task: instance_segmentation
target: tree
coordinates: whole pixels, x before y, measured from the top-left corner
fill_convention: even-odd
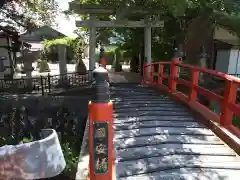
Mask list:
[[[132,7],[136,6],[142,9],[149,10],[150,15],[154,18],[160,17],[165,23],[165,27],[162,29],[157,28],[153,30],[153,54],[154,58],[160,58],[165,57],[169,58],[172,54],[174,47],[181,47],[184,43],[186,35],[186,31],[189,23],[196,18],[204,14],[210,17],[213,27],[218,19],[219,20],[220,15],[217,16],[215,13],[226,14],[223,16],[232,17],[238,13],[239,7],[237,2],[232,0],[180,0],[148,0],[150,1],[142,0],[134,0],[136,1],[128,0],[84,0],[84,3],[89,4],[99,4],[107,6],[121,7],[125,7],[127,6]],[[106,40],[108,35],[114,36],[118,41],[116,42],[122,46],[120,47],[126,50],[131,50],[134,55],[137,52],[141,51],[143,44],[143,29],[124,29],[120,28],[114,29],[103,29],[97,29],[97,40],[100,41],[107,42]],[[138,20],[145,17],[140,13],[136,14],[130,14],[127,18],[130,20]],[[112,18],[109,16],[98,16],[97,19],[108,20]],[[74,0],[73,3],[78,4],[79,2],[83,4],[83,0]],[[153,14],[153,10],[158,10],[158,12]],[[82,15],[83,20],[87,16]]]
[[[45,24],[49,25],[53,23],[56,16],[58,12],[58,6],[55,0],[1,0],[0,5],[0,21],[6,23],[11,26],[16,27],[20,27],[30,31],[35,28],[35,27],[40,25]]]

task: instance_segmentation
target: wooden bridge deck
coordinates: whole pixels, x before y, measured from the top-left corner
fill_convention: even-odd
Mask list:
[[[240,173],[240,160],[238,155],[232,150],[211,131],[198,121],[187,109],[162,95],[156,94],[153,90],[141,87],[137,85],[117,85],[111,87],[112,99],[114,102],[114,124],[115,134],[114,141],[116,162],[116,172],[117,180],[198,180],[238,180]]]

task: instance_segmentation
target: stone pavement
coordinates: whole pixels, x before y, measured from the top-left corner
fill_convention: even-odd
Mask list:
[[[140,84],[140,83],[142,79],[141,75],[139,73],[127,72],[116,72],[118,73],[113,72],[109,72],[109,77],[110,83],[135,83]]]

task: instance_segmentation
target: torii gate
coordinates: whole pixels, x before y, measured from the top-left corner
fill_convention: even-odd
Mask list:
[[[85,27],[89,28],[90,33],[89,40],[89,55],[90,59],[89,64],[89,70],[93,70],[95,66],[96,58],[95,60],[96,37],[96,27],[101,27],[105,28],[110,27],[116,28],[117,27],[128,27],[133,28],[140,27],[144,28],[145,33],[144,37],[145,47],[144,54],[145,52],[145,58],[149,64],[152,60],[151,55],[151,27],[164,27],[164,22],[157,19],[154,20],[150,18],[149,14],[154,14],[152,13],[158,14],[158,10],[151,10],[151,12],[146,10],[142,10],[142,7],[127,7],[121,8],[113,7],[98,5],[93,5],[79,4],[77,5],[70,2],[69,5],[69,9],[74,11],[80,14],[89,14],[89,20],[80,21],[76,21],[76,27]],[[128,14],[129,15],[133,13],[141,13],[145,15],[145,19],[138,21],[130,21],[125,18]],[[96,20],[96,15],[100,15],[98,14],[105,15],[116,15],[116,20],[108,21],[104,21]]]

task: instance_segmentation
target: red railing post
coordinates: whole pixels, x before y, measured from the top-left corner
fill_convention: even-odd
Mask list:
[[[93,95],[92,100],[89,104],[89,156],[90,154],[89,163],[89,174],[90,180],[112,180],[113,167],[114,159],[113,136],[113,116],[112,118],[113,110],[113,106],[110,100],[110,92],[108,80],[108,74],[107,70],[102,67],[99,67],[93,71],[93,76],[95,80],[92,86],[93,91]]]
[[[154,81],[154,64],[151,64],[150,75],[150,81],[153,85]]]
[[[178,63],[180,62],[178,58],[173,58],[170,68],[170,71],[169,84],[170,91],[176,91],[176,87],[177,83],[176,84],[175,77],[179,76],[178,75],[178,70],[177,63]]]
[[[158,77],[158,84],[162,84],[163,82],[163,77],[164,69],[164,65],[163,64],[159,64]]]
[[[220,120],[220,124],[223,126],[227,126],[232,124],[233,114],[229,106],[231,104],[235,104],[236,100],[236,99],[238,84],[230,80],[226,80],[226,86],[224,92],[224,98],[223,103],[221,109]]]
[[[147,82],[147,73],[146,69],[147,63],[144,63],[143,66],[143,79],[141,83],[144,84]]]
[[[191,73],[191,82],[192,80],[191,84],[189,98],[189,102],[195,102],[197,98],[197,92],[195,87],[198,85],[199,71],[198,71],[194,69],[190,69],[192,70]]]

